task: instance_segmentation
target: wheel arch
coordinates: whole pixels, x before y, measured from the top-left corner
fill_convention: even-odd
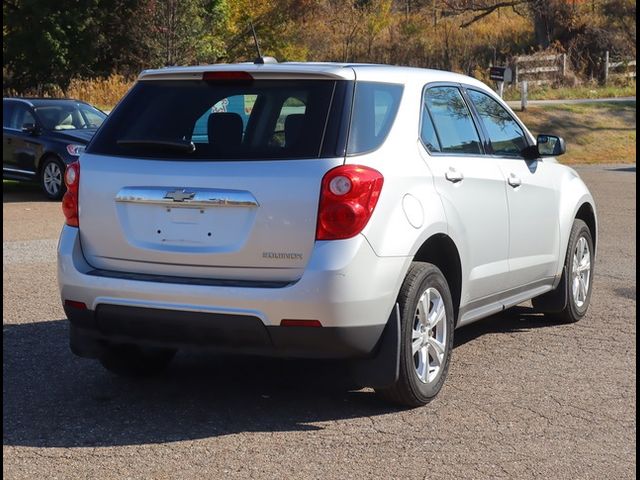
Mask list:
[[[36,171],[38,178],[40,177],[42,170],[43,165],[48,158],[54,158],[58,160],[66,166],[66,163],[62,157],[57,153],[48,149],[47,151],[43,152],[41,156],[38,159],[36,163]]]
[[[454,242],[447,234],[441,233],[436,233],[423,242],[415,254],[413,259],[414,261],[430,263],[436,266],[441,270],[449,285],[453,303],[455,322],[457,325],[462,289],[462,268],[460,256],[457,246]]]
[[[578,209],[575,216],[575,219],[579,219],[585,222],[589,228],[591,233],[594,249],[596,249],[597,241],[597,229],[596,218],[594,208],[589,202],[585,201]]]
[[[591,231],[592,237],[594,241],[594,256],[597,249],[596,245],[597,233],[597,212],[595,202],[585,183],[573,169],[564,166],[560,171],[560,180],[558,185],[559,195],[559,232],[560,234],[558,262],[556,272],[556,281],[553,287],[557,286],[561,276],[566,256],[570,234],[574,221],[578,218],[584,221],[588,226]]]

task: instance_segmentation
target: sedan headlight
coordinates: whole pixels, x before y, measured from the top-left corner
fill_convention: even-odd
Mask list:
[[[86,147],[85,145],[70,144],[66,146],[67,152],[72,156],[78,157],[79,156],[84,152]]]

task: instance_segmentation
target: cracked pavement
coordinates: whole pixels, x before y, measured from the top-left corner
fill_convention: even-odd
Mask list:
[[[528,304],[457,330],[450,374],[439,397],[426,407],[406,411],[379,402],[371,390],[350,391],[341,363],[297,362],[204,354],[180,354],[164,376],[139,382],[111,376],[95,362],[74,357],[68,349],[68,330],[58,296],[55,274],[55,242],[62,220],[59,203],[45,202],[35,187],[6,185],[3,194],[3,474],[8,479],[128,478],[179,479],[205,478],[246,479],[278,478],[393,479],[494,479],[498,478],[613,479],[636,478],[636,166],[608,165],[576,167],[596,198],[599,218],[598,254],[591,305],[587,316],[575,325],[558,325],[532,312]]]

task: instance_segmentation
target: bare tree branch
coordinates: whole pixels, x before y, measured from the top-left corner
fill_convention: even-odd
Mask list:
[[[507,1],[495,3],[490,5],[476,4],[473,2],[467,3],[462,5],[447,1],[445,3],[448,7],[452,9],[455,15],[457,15],[469,12],[481,12],[470,20],[465,22],[460,25],[460,28],[465,28],[489,15],[500,8],[511,7],[515,9],[515,7],[529,2],[529,0],[514,0],[512,1]]]

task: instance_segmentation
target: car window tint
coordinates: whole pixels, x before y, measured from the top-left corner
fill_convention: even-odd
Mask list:
[[[315,158],[325,154],[324,138],[329,130],[343,127],[338,122],[329,120],[334,92],[339,90],[343,98],[346,82],[330,80],[256,79],[251,81],[156,80],[139,81],[111,114],[94,138],[87,152],[130,157],[215,160],[245,160]],[[193,142],[195,151],[180,151],[162,147],[162,142]],[[144,140],[146,145],[135,144],[139,140]],[[340,109],[332,115],[341,115]]]
[[[59,120],[58,125],[56,125],[56,129],[70,129],[81,128],[81,123],[80,125],[81,120],[77,112],[67,110],[63,112],[63,114]]]
[[[47,129],[54,129],[58,124],[61,116],[61,111],[59,107],[38,107],[37,110],[37,114],[43,125]]]
[[[375,150],[383,143],[395,119],[403,89],[402,85],[368,82],[356,82],[352,121],[348,140],[347,153],[351,155]]]
[[[440,143],[437,137],[430,114],[426,107],[427,106],[423,106],[422,118],[421,122],[421,137],[422,141],[426,147],[430,152],[440,152],[441,150]]]
[[[11,116],[13,109],[13,105],[11,102],[3,101],[3,127],[6,128],[11,128]]]
[[[85,128],[97,128],[101,126],[106,116],[105,114],[97,110],[92,107],[85,105],[80,105],[79,109],[85,121]]]
[[[16,104],[13,109],[13,111],[11,114],[11,119],[9,123],[9,127],[14,129],[21,130],[25,124],[35,124],[35,120],[28,106],[20,104]]]
[[[45,105],[36,107],[35,111],[43,125],[46,129],[55,130],[71,130],[89,128],[95,128],[85,115],[82,114],[78,105],[69,104],[63,105]],[[100,124],[103,122],[100,119]]]
[[[520,155],[520,153],[527,145],[524,133],[518,124],[502,106],[488,95],[474,90],[468,90],[468,94],[476,108],[481,119],[487,131],[493,150],[494,154],[501,155]]]
[[[433,120],[442,151],[446,153],[455,153],[478,154],[482,153],[479,136],[472,119],[471,114],[459,90],[455,87],[435,87],[428,90],[425,95],[425,104]]]

